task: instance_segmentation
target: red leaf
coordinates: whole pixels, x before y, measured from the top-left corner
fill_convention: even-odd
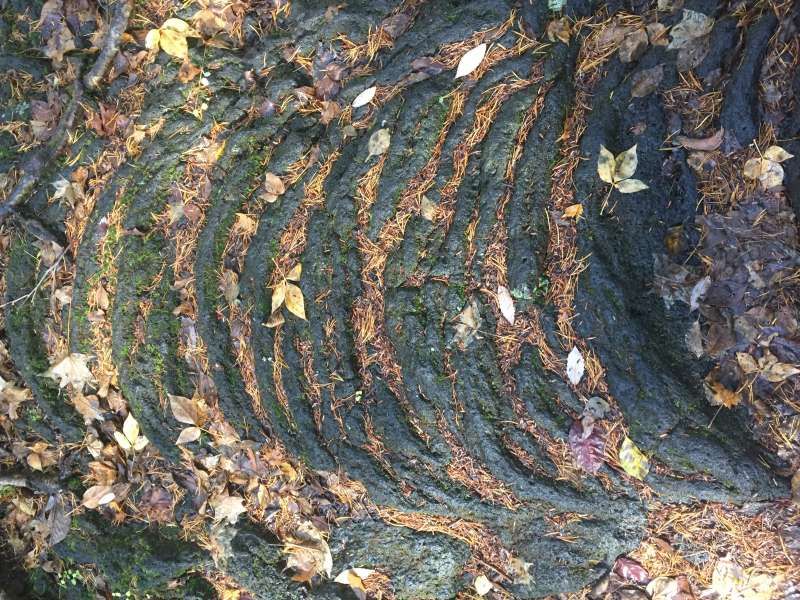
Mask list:
[[[650,580],[649,573],[637,562],[631,559],[625,557],[621,557],[616,560],[612,571],[624,579],[641,584],[647,584]]]
[[[582,422],[577,420],[573,422],[569,432],[568,442],[579,466],[586,471],[593,474],[597,472],[602,465],[604,460],[604,454],[605,440],[599,427],[592,423],[585,427]]]

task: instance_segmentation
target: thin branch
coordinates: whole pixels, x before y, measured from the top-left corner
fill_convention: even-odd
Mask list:
[[[97,91],[101,82],[107,71],[112,60],[118,51],[122,35],[127,29],[129,18],[133,8],[133,0],[117,0],[103,47],[90,71],[86,73],[83,79],[84,84],[89,91]]]

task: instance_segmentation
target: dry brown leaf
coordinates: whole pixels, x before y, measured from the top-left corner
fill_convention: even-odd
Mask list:
[[[55,380],[59,380],[59,386],[62,388],[68,385],[72,385],[76,390],[82,390],[85,384],[93,382],[94,378],[86,363],[94,357],[79,353],[69,354],[43,374]]]
[[[285,185],[282,179],[278,176],[268,171],[265,175],[265,181],[264,186],[267,193],[279,196],[285,193]]]
[[[287,283],[285,280],[278,283],[273,290],[271,302],[271,311],[273,314],[284,304],[286,297],[287,287]]]
[[[299,282],[302,272],[302,263],[297,263],[289,272],[286,277],[287,281]]]

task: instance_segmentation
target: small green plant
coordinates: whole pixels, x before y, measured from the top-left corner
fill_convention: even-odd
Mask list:
[[[65,588],[79,585],[83,580],[80,571],[76,568],[65,568],[59,573],[57,581],[59,587]]]
[[[532,301],[537,304],[544,304],[545,299],[549,291],[550,281],[546,276],[540,276],[531,293]]]

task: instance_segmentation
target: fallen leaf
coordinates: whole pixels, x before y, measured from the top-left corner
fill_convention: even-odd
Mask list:
[[[283,551],[288,555],[287,568],[293,569],[296,573],[292,578],[297,581],[310,581],[315,575],[320,574],[330,577],[333,564],[329,547],[321,533],[310,522],[302,522],[294,533],[285,541]]]
[[[698,38],[705,36],[711,32],[714,24],[714,19],[702,13],[684,8],[682,20],[672,28],[670,35],[672,39],[667,47],[670,50],[678,49],[686,47]]]
[[[114,438],[122,449],[127,451],[130,450],[139,451],[146,447],[149,441],[145,436],[140,435],[139,424],[130,412],[123,423],[123,428],[122,433],[115,431]]]
[[[631,96],[635,98],[642,98],[656,91],[663,78],[663,64],[649,69],[640,70],[631,77]]]
[[[194,65],[186,58],[181,65],[178,72],[178,81],[181,83],[187,83],[195,79],[198,75],[202,73],[202,69]]]
[[[82,505],[90,509],[93,509],[110,502],[116,498],[111,485],[96,485],[88,488],[84,493],[82,499]]]
[[[265,180],[264,187],[267,192],[274,195],[279,196],[285,193],[285,185],[282,179],[278,176],[268,171],[265,175]]]
[[[215,496],[210,500],[209,504],[214,511],[214,521],[219,522],[225,520],[231,525],[235,524],[242,513],[247,512],[244,503],[243,498],[236,496],[232,496],[224,493]]]
[[[690,296],[690,312],[700,309],[699,301],[704,298],[711,284],[711,279],[709,276],[705,276],[698,281],[693,287]]]
[[[626,557],[621,557],[616,560],[612,571],[624,579],[635,582],[639,584],[647,584],[651,579],[646,569],[638,562]]]
[[[486,43],[482,43],[465,53],[461,58],[458,64],[455,79],[457,79],[468,75],[474,71],[481,63],[486,55],[487,47]]]
[[[62,63],[64,54],[76,48],[74,37],[66,21],[66,17],[64,13],[64,0],[47,0],[42,6],[40,17],[40,29],[42,37],[46,42],[44,53],[57,65]]]
[[[682,575],[677,577],[658,577],[652,580],[647,586],[646,591],[651,596],[651,600],[694,600],[695,597],[692,591],[691,586],[685,576]]]
[[[649,472],[649,462],[647,458],[638,448],[629,437],[626,436],[619,450],[619,462],[627,474],[642,481]]]
[[[588,424],[584,425],[584,420],[574,420],[570,428],[568,436],[568,443],[578,465],[584,470],[593,474],[597,472],[604,462],[605,440],[599,429],[591,419],[586,419]]]
[[[306,319],[304,307],[304,298],[301,289],[297,285],[290,283],[286,283],[286,299],[285,301],[287,309],[292,313],[304,320]]]
[[[770,364],[763,370],[762,375],[769,381],[773,383],[778,383],[787,379],[792,376],[800,374],[800,368],[788,363],[774,362]]]
[[[771,161],[780,163],[785,161],[794,157],[795,156],[791,154],[784,149],[778,146],[771,146],[765,150],[763,154],[764,158]]]
[[[367,595],[367,590],[362,582],[377,571],[361,568],[351,568],[343,571],[334,579],[334,582],[349,586],[356,596],[361,600],[365,600]]]
[[[493,588],[493,585],[485,575],[480,575],[475,578],[473,585],[476,591],[480,596],[484,596],[490,592]]]
[[[584,408],[583,414],[590,416],[595,419],[603,419],[611,408],[609,402],[598,396],[593,396],[588,399]]]
[[[585,361],[580,351],[577,347],[573,347],[568,356],[567,359],[566,373],[569,380],[573,385],[577,386],[583,377],[585,369]]]
[[[437,205],[432,201],[424,194],[421,200],[421,214],[424,219],[428,221],[434,221],[435,217],[436,217]]]
[[[709,151],[717,150],[723,141],[725,129],[721,128],[717,132],[708,137],[699,139],[689,138],[685,136],[676,136],[676,142],[683,147],[694,150]]]
[[[370,137],[368,141],[368,147],[369,153],[367,160],[373,156],[381,155],[387,151],[391,142],[391,136],[389,130],[385,128],[383,128],[374,132]]]
[[[271,301],[271,312],[274,314],[283,304],[285,302],[287,289],[287,282],[284,280],[275,285],[273,291]]]
[[[601,144],[598,157],[597,170],[602,182],[611,183],[620,193],[631,193],[647,189],[649,187],[639,180],[629,178],[634,174],[638,165],[637,144],[615,157]]]
[[[302,273],[302,263],[297,263],[289,272],[286,277],[287,280],[297,282],[299,281]]]
[[[67,356],[43,374],[55,380],[59,380],[59,386],[63,388],[68,385],[72,385],[76,390],[81,391],[86,383],[90,383],[94,381],[93,376],[86,363],[94,357],[79,353],[74,353]]]
[[[603,181],[610,184],[614,184],[615,164],[615,159],[613,154],[602,145],[601,144],[597,165],[597,171],[600,178]]]
[[[637,28],[625,36],[619,47],[618,53],[621,62],[626,63],[632,62],[640,57],[645,51],[648,45],[648,37],[644,28]]]
[[[461,351],[465,350],[472,342],[476,337],[482,322],[477,302],[473,298],[456,318],[455,333],[454,340]]]
[[[571,25],[569,19],[565,16],[558,19],[555,19],[549,22],[546,31],[549,41],[553,42],[557,39],[565,44],[569,44],[571,33]]]
[[[371,102],[375,95],[377,89],[375,85],[364,90],[356,96],[352,103],[352,108],[358,108],[363,106]]]
[[[201,426],[205,420],[205,415],[199,403],[194,399],[176,395],[169,394],[168,397],[173,415],[177,421],[184,424]]]
[[[637,179],[625,179],[615,184],[616,189],[620,192],[625,194],[629,193],[633,193],[645,190],[650,188],[645,183]]]
[[[668,29],[663,23],[651,23],[646,25],[646,30],[650,44],[654,46],[664,46],[668,45],[669,41],[667,38],[667,33]]]
[[[193,426],[182,429],[175,443],[176,445],[180,445],[196,441],[201,436],[202,431],[199,427]]]
[[[568,206],[564,211],[562,218],[574,218],[577,220],[583,213],[583,208],[582,204],[579,203]]]
[[[514,325],[515,319],[515,308],[513,299],[507,287],[499,285],[497,291],[497,299],[498,307],[502,315],[509,324]]]

